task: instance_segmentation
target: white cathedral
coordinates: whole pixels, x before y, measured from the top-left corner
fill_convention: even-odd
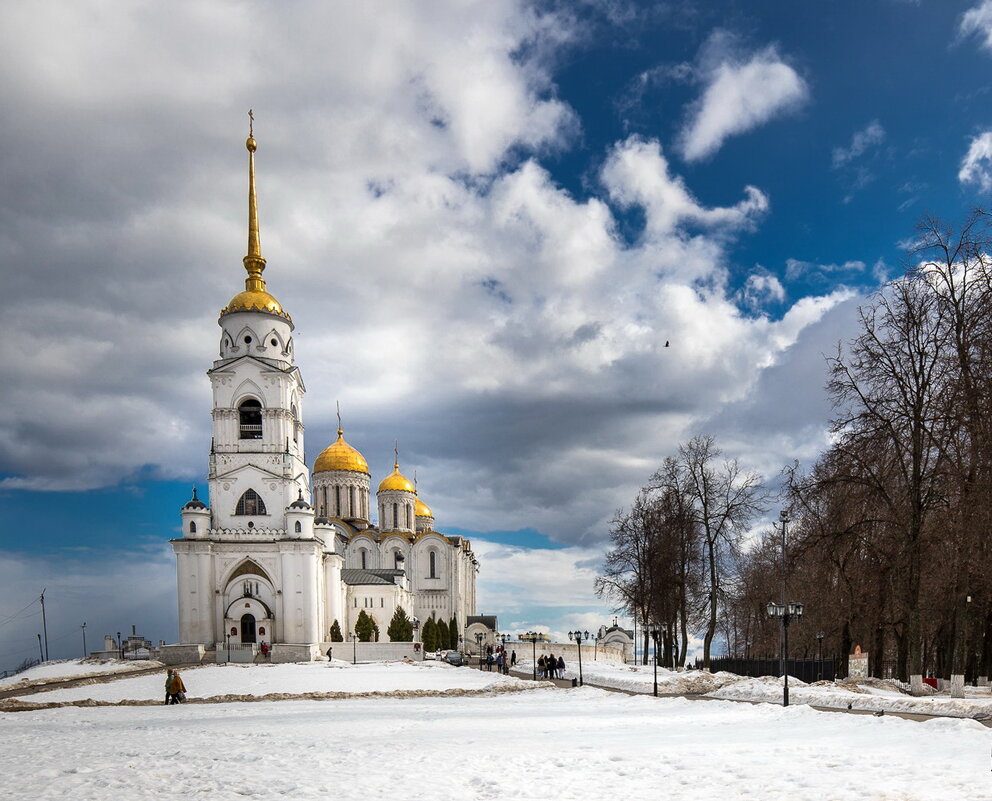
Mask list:
[[[211,647],[225,642],[302,646],[297,653],[321,654],[335,620],[346,640],[362,610],[374,619],[383,641],[395,609],[401,605],[410,617],[449,622],[453,617],[461,634],[475,613],[477,561],[468,540],[435,531],[433,514],[395,462],[393,472],[379,483],[375,503],[378,526],[372,526],[371,476],[365,457],[345,441],[339,422],[338,438],[317,456],[311,476],[305,460],[302,409],[305,389],[300,370],[294,363],[293,323],[261,277],[266,264],[260,249],[254,167],[255,139],[250,135],[246,143],[249,154],[249,205],[245,287],[220,313],[219,357],[208,372],[213,390],[213,435],[209,458],[209,507],[194,495],[181,511],[183,537],[171,542],[176,555],[180,643]]]

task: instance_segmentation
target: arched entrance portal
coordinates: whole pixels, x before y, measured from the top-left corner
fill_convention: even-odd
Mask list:
[[[241,617],[240,634],[240,639],[242,643],[256,643],[256,620],[254,616],[250,614],[246,614]]]

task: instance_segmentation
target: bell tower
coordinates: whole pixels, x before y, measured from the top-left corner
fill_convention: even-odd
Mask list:
[[[254,155],[258,145],[251,134],[246,142],[249,158],[248,248],[243,261],[247,274],[244,291],[238,293],[220,313],[221,334],[218,358],[208,372],[213,390],[213,433],[209,477],[213,527],[220,529],[249,529],[286,530],[285,510],[300,497],[310,501],[310,488],[304,456],[302,402],[305,389],[299,369],[294,365],[293,320],[267,289],[262,275],[267,262],[261,254],[255,182]]]
[[[293,320],[267,288],[263,275],[267,262],[261,253],[255,179],[256,142],[250,127],[248,141],[248,246],[243,262],[247,275],[243,289],[221,310],[219,352],[208,373],[212,388],[212,436],[208,469],[209,506],[194,495],[181,512],[183,535],[171,542],[176,553],[180,642],[209,648],[230,643],[251,651],[268,642],[277,658],[288,647],[286,660],[300,656],[296,649],[318,643],[324,626],[321,598],[325,543],[315,537],[309,473],[304,460],[302,405],[305,388],[294,359]]]

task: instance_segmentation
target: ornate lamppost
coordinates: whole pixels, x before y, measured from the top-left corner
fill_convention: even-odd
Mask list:
[[[816,635],[817,642],[818,664],[818,681],[823,680],[823,668],[822,645],[825,634],[823,631],[818,631]]]
[[[532,656],[533,680],[537,681],[536,643],[538,640],[538,633],[533,631],[532,631],[520,636],[521,641],[532,641]]]
[[[482,644],[485,636],[483,632],[476,632],[475,637],[477,644],[480,671],[483,669]]]
[[[654,676],[653,695],[658,698],[658,684],[657,671],[659,660],[658,648],[659,642],[668,631],[668,624],[664,623],[658,624],[653,622],[649,627],[649,633],[654,644]]]
[[[568,634],[569,640],[574,640],[576,642],[578,651],[579,675],[579,685],[583,686],[583,675],[581,657],[581,643],[583,639],[588,640],[590,635],[588,631],[581,632],[578,630],[574,631],[569,631]]]
[[[767,605],[767,613],[770,618],[779,617],[782,622],[782,638],[781,669],[783,676],[783,706],[789,706],[789,696],[788,673],[786,669],[786,656],[788,649],[788,630],[791,619],[801,620],[803,612],[803,604],[795,601],[782,604],[771,602]]]
[[[352,631],[349,635],[353,642],[353,665],[357,665],[357,647],[358,637],[357,632]]]

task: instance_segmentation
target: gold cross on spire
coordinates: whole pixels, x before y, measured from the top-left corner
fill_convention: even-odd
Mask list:
[[[398,462],[398,441],[394,439],[394,469],[398,470],[399,467]]]
[[[339,436],[343,435],[343,430],[341,422],[340,403],[339,401],[336,401],[337,414],[338,426],[338,434]]]
[[[249,125],[250,129],[249,136],[253,138],[253,110],[249,109],[248,113],[249,119]]]

